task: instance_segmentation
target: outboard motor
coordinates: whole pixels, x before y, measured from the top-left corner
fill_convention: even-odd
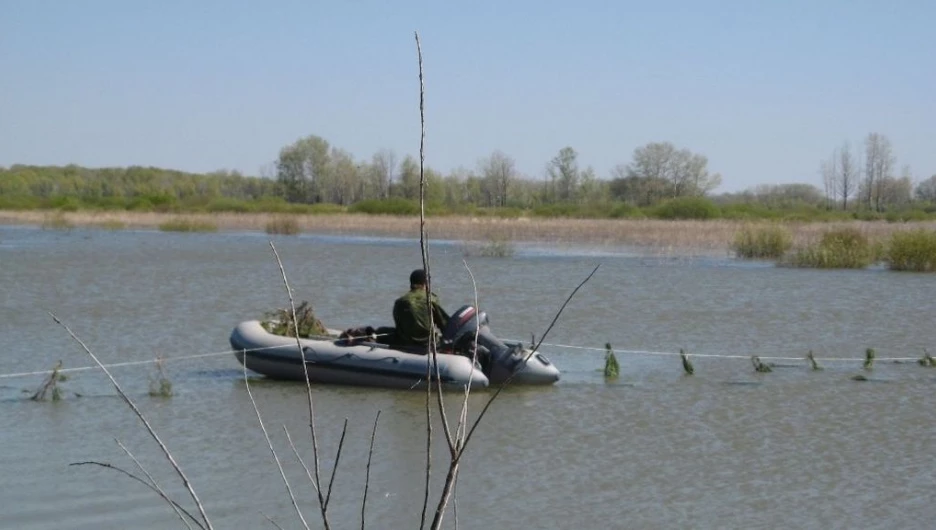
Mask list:
[[[492,382],[502,381],[511,376],[523,359],[523,348],[521,344],[510,346],[499,339],[489,330],[487,313],[478,311],[472,305],[465,305],[452,314],[443,332],[443,340],[451,345],[456,352],[464,352],[471,356],[476,331],[477,335],[478,358],[482,361],[482,369]]]

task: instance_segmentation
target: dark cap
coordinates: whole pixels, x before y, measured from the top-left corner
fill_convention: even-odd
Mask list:
[[[427,283],[427,279],[426,272],[422,269],[415,269],[410,275],[410,285],[424,285]]]

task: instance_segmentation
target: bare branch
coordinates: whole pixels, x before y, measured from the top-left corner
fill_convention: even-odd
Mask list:
[[[424,84],[421,45],[418,32],[414,32],[417,50],[419,82],[420,138],[420,246],[423,265],[427,275],[426,293],[428,298],[431,294],[431,281],[425,235],[424,189],[425,185],[424,164],[425,123],[424,112]],[[426,517],[430,492],[432,424],[431,419],[431,365],[427,359],[426,380],[427,384],[426,395],[426,417],[427,421],[426,464],[424,499],[420,523],[420,530],[425,527]],[[429,345],[433,360],[435,361],[434,334],[430,331]],[[431,309],[431,304],[427,304],[429,312],[430,327],[432,331],[433,315]]]
[[[525,358],[523,362],[527,362],[532,355],[537,351],[555,324],[565,308],[575,295],[591,278],[597,271],[600,266],[600,263],[572,292],[562,305],[546,330],[541,337],[539,341]],[[492,404],[506,387],[513,379],[516,374],[516,372],[504,381],[485,405],[473,424],[466,437],[462,449],[467,445],[476,429]]]
[[[329,482],[323,510],[327,510],[328,505],[332,491],[334,481],[338,467],[347,429],[348,418],[345,418],[343,427],[339,442],[335,461],[333,465],[331,477]]]
[[[460,451],[463,446],[465,436],[467,432],[467,422],[468,404],[470,391],[474,370],[469,376],[469,381],[465,388],[465,393],[460,414],[455,437],[456,450]],[[478,292],[476,280],[466,260],[463,259],[463,263],[472,283],[474,299],[474,307],[479,310]],[[472,361],[472,365],[476,365],[478,351],[477,340],[480,329],[480,321],[478,320],[475,326],[475,332],[473,344]]]
[[[116,471],[125,475],[134,480],[138,481],[154,491],[158,494],[161,493],[152,485],[140,477],[112,464],[94,461],[83,461],[68,464],[71,466],[76,466],[93,465]],[[206,528],[194,516],[183,507],[169,497],[162,497],[168,502],[188,517],[200,528]]]
[[[183,523],[191,530],[193,530],[191,524],[185,518],[179,506],[175,502],[171,500],[165,492],[159,485],[155,479],[145,468],[133,454],[121,443],[119,439],[115,438],[115,441],[120,448],[127,454],[138,468],[149,480],[152,486],[163,499],[168,502]],[[186,510],[185,514],[191,517]],[[198,524],[197,519],[195,524]]]
[[[151,437],[155,440],[175,471],[179,476],[197,507],[207,529],[213,528],[201,502],[189,480],[177,463],[169,450],[138,408],[120,386],[114,377],[82,340],[75,335],[70,328],[51,312],[48,312],[54,321],[65,329],[73,339],[79,343],[97,365],[101,368],[111,381],[120,396],[134,412],[144,425]]]
[[[376,435],[378,423],[381,411],[378,410],[375,420],[370,443],[366,468],[366,472],[361,512],[361,529],[364,530],[365,526],[365,514],[367,495],[369,484],[371,460],[372,461],[374,443]]]
[[[294,300],[282,262],[274,246],[272,241],[269,241],[270,246],[279,267],[288,296],[292,315],[292,321],[294,325],[296,341],[301,356],[307,392],[307,396],[309,412],[309,423],[313,446],[314,470],[315,484],[321,484],[320,473],[320,466],[315,429],[314,406],[312,395],[312,390],[305,353],[300,340]],[[324,526],[326,530],[330,528],[325,507],[325,501],[322,493],[321,488],[316,487],[319,504]]]
[[[246,363],[244,363],[243,372],[245,385],[247,392],[256,414],[261,428],[269,448],[283,480],[292,503],[303,526],[306,530],[310,529],[295,498],[291,487],[283,469],[281,462],[277,455],[264,424],[255,400],[250,389],[247,374]],[[246,350],[244,354],[246,358]]]
[[[284,432],[287,438],[287,440],[294,454],[301,465],[305,471],[309,480],[316,492],[318,492],[318,485],[312,475],[310,470],[300,455],[292,440],[288,430],[284,423],[283,428]]]

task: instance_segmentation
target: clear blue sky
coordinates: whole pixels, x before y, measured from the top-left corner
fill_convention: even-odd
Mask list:
[[[936,3],[931,0],[618,1],[482,1],[472,2],[358,1],[0,0],[0,164],[152,165],[194,171],[229,168],[253,175],[276,158],[280,147],[313,133],[365,160],[380,148],[418,155],[418,87],[414,29],[420,32],[425,60],[427,91],[427,164],[444,172],[460,166],[473,168],[479,158],[498,148],[515,158],[519,171],[539,179],[548,160],[567,144],[579,151],[581,166],[592,165],[602,177],[616,164],[629,162],[634,148],[651,141],[667,141],[708,156],[710,170],[723,174],[722,192],[785,182],[819,183],[818,162],[846,139],[858,145],[869,131],[886,134],[892,141],[900,165],[909,164],[918,180],[936,172]]]

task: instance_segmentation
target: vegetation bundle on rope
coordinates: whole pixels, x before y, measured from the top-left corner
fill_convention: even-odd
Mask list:
[[[158,357],[156,361],[156,368],[157,374],[155,378],[151,376],[149,378],[149,396],[172,397],[172,384],[166,376],[163,367],[163,357]]]
[[[813,371],[818,371],[823,369],[818,363],[815,358],[812,350],[810,350],[806,357],[809,362]]]
[[[759,373],[768,373],[772,372],[772,368],[767,364],[763,363],[758,356],[752,356],[751,358],[755,371]]]
[[[54,367],[51,374],[47,377],[37,391],[33,395],[31,399],[35,401],[45,401],[47,393],[51,392],[51,397],[52,401],[58,401],[62,399],[63,395],[61,390],[58,386],[58,382],[65,381],[68,377],[64,374],[60,374],[59,371],[62,367],[63,363],[60,359]]]
[[[694,368],[687,355],[684,349],[680,349],[680,355],[682,363],[682,366],[684,370],[685,374],[690,376],[694,374]]]
[[[619,377],[620,369],[618,362],[615,356],[610,343],[606,343],[605,348],[606,349],[605,358],[604,376],[607,378],[615,378]]]
[[[917,361],[921,366],[928,367],[936,367],[936,360],[928,352],[924,347],[923,352],[923,357]]]
[[[865,360],[863,364],[864,370],[870,370],[872,369],[875,357],[875,350],[872,348],[868,348],[866,351],[866,355]]]

